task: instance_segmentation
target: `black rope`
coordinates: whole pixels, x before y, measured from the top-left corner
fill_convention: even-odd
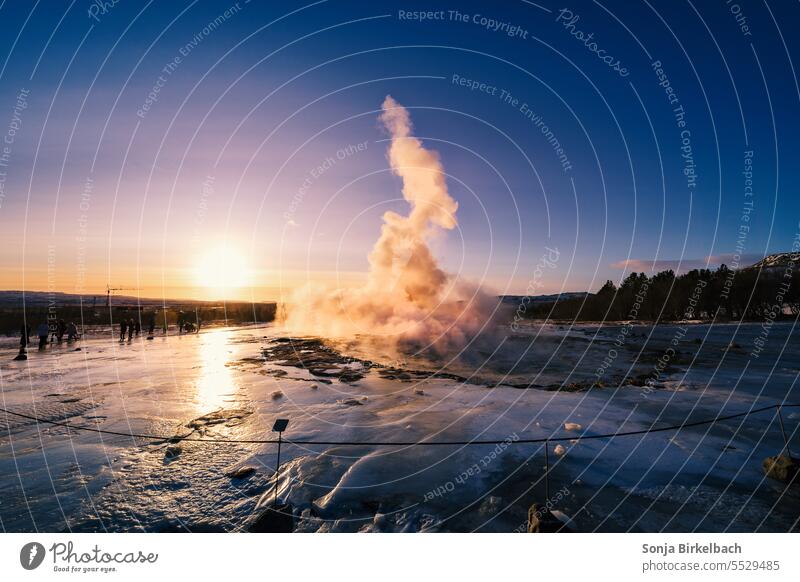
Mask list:
[[[535,444],[581,440],[587,440],[639,435],[676,430],[712,424],[719,422],[740,418],[774,409],[800,407],[800,404],[775,404],[743,412],[679,425],[594,435],[578,435],[562,437],[548,437],[531,439],[505,440],[432,441],[373,441],[367,442],[345,441],[299,440],[281,439],[283,443],[298,445],[359,446],[457,446],[515,444]],[[225,439],[199,438],[128,433],[76,425],[64,422],[42,419],[29,415],[0,408],[1,412],[41,423],[70,429],[103,434],[167,442],[171,441],[237,444],[277,444],[279,439]]]

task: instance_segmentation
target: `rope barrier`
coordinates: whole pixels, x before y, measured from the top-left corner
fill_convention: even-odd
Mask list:
[[[663,432],[712,424],[743,417],[775,409],[800,407],[800,404],[775,404],[739,413],[704,420],[662,427],[593,435],[578,435],[562,437],[549,437],[529,439],[507,440],[427,441],[370,441],[366,442],[352,441],[302,440],[281,439],[282,443],[298,445],[355,446],[459,446],[513,444],[535,444],[581,440],[588,440],[640,435],[652,433]],[[79,431],[141,439],[161,441],[201,442],[223,444],[278,444],[279,439],[227,439],[199,438],[129,433],[76,425],[65,422],[42,419],[29,415],[0,408],[4,413],[41,423]]]

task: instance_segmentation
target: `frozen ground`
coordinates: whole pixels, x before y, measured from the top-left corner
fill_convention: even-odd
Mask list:
[[[512,441],[510,445],[424,447],[283,445],[278,495],[293,506],[298,531],[523,531],[529,505],[546,502],[542,445],[512,443],[518,439],[605,433],[677,424],[780,402],[800,402],[800,333],[790,324],[773,324],[760,357],[750,355],[762,328],[756,324],[677,327],[543,326],[532,324],[515,333],[505,329],[454,358],[390,352],[362,338],[352,342],[285,341],[285,334],[273,327],[204,330],[201,334],[137,339],[122,345],[109,336],[31,353],[27,361],[15,362],[16,340],[4,339],[0,351],[0,385],[3,408],[39,417],[117,432],[175,436],[172,442],[72,431],[0,414],[0,526],[5,531],[229,531],[243,529],[270,498],[276,454],[275,445],[194,443],[180,438],[271,439],[270,427],[278,416],[291,419],[286,439],[364,442],[491,439]],[[778,452],[782,443],[776,418],[769,412],[713,425],[633,437],[562,443],[563,455],[551,449],[550,499],[582,531],[797,531],[800,508],[798,489],[763,478],[761,460]],[[796,437],[800,408],[785,410],[786,429]],[[654,367],[671,345],[676,349],[654,377]],[[614,344],[623,328],[628,332],[621,344]]]

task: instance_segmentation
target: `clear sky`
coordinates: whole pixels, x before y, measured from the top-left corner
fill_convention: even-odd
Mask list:
[[[597,290],[607,278],[618,280],[632,270],[682,269],[740,261],[744,265],[770,253],[789,250],[800,226],[796,140],[800,94],[794,74],[799,41],[791,26],[800,20],[798,3],[649,1],[551,2],[259,2],[13,1],[0,2],[0,249],[0,288],[102,293],[107,286],[138,289],[142,296],[273,299],[304,281],[359,283],[386,210],[408,211],[386,159],[387,136],[377,119],[386,94],[406,107],[425,146],[439,151],[452,197],[458,201],[458,227],[436,238],[432,245],[445,270],[503,293]]]

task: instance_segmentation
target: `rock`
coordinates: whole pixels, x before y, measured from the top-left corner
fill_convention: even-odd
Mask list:
[[[377,528],[380,528],[386,525],[387,520],[386,519],[386,515],[379,512],[374,515],[373,521],[373,525]]]
[[[313,390],[318,390],[318,386],[315,384],[314,384],[310,386],[310,389]]]
[[[171,444],[176,444],[183,440],[192,436],[192,432],[186,432],[184,433],[177,433],[166,441]]]
[[[241,423],[248,416],[253,412],[247,409],[222,409],[199,417],[189,422],[186,426],[194,430],[201,430],[214,425],[223,424],[227,426],[234,426]]]
[[[362,406],[363,404],[362,402],[355,398],[350,398],[346,399],[341,399],[336,401],[337,403],[338,404],[350,406]]]
[[[277,400],[283,397],[284,395],[282,391],[278,390],[277,390],[273,392],[272,391],[271,396],[272,400]]]
[[[353,383],[363,378],[364,374],[360,373],[360,372],[348,369],[345,369],[339,373],[338,378],[341,382],[346,383]]]
[[[324,343],[321,339],[311,338],[299,338],[284,337],[273,339],[271,343],[261,351],[265,360],[276,362],[283,366],[290,366],[305,369],[315,376],[338,378],[341,382],[350,383],[362,379],[364,375],[363,371],[356,370],[346,366],[356,363],[361,364],[363,370],[368,370],[374,366],[371,362],[342,355]],[[327,379],[315,378],[322,383]]]
[[[540,510],[535,502],[529,509],[528,514],[528,533],[558,533],[565,525],[555,517],[550,511],[544,510]]]
[[[485,497],[478,509],[479,514],[483,516],[492,516],[502,512],[503,506],[503,501],[501,497],[497,496],[490,496]]]
[[[762,467],[766,475],[771,478],[787,483],[794,482],[797,478],[800,467],[800,460],[785,454],[766,458],[762,463]]]
[[[242,479],[246,478],[250,476],[256,472],[256,468],[251,466],[243,466],[232,470],[225,473],[225,477],[226,476],[232,479]]]
[[[175,445],[171,445],[166,448],[165,453],[165,459],[174,459],[178,457],[182,452],[182,447]]]
[[[248,527],[248,531],[255,533],[291,533],[294,529],[294,522],[293,509],[290,504],[279,504],[274,507],[270,506],[263,511]]]
[[[566,449],[563,445],[559,444],[554,448],[554,453],[559,456],[561,456],[565,454],[566,453]]]
[[[564,425],[565,430],[572,431],[578,431],[582,429],[582,425],[581,425],[577,423],[569,422],[565,422]]]
[[[425,395],[425,393],[423,389],[417,388],[415,389],[414,390],[414,394],[419,395]]]

